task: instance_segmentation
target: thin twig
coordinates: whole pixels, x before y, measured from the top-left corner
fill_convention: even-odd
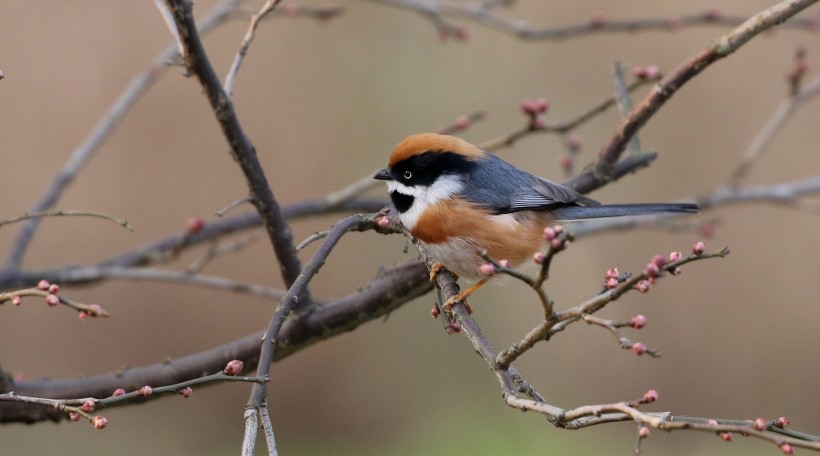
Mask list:
[[[296,280],[291,286],[286,296],[282,298],[273,315],[263,338],[257,369],[257,376],[262,377],[268,376],[281,329],[286,318],[298,303],[299,298],[314,276],[323,265],[337,243],[347,232],[373,229],[379,231],[383,229],[376,222],[377,214],[348,216],[334,226],[317,251],[301,272]],[[257,384],[253,388],[249,399],[246,408],[259,408],[264,402],[266,395],[266,386]]]
[[[148,68],[134,78],[120,95],[106,111],[80,145],[73,150],[68,160],[59,171],[50,186],[29,211],[40,212],[54,206],[71,183],[99,149],[104,142],[116,129],[125,116],[142,96],[165,74],[168,68],[167,62],[177,56],[177,46],[173,43],[157,56]],[[25,223],[13,243],[5,262],[4,269],[18,269],[38,227],[39,219],[33,219]],[[212,9],[201,21],[199,28],[201,34],[206,34],[228,19],[241,0],[223,0]]]
[[[19,216],[10,219],[0,220],[0,226],[36,218],[49,217],[74,216],[96,217],[111,221],[123,227],[129,231],[134,231],[133,226],[126,220],[115,217],[105,213],[93,211],[65,210],[57,210],[53,211],[27,212]]]
[[[660,81],[646,97],[637,104],[600,151],[595,166],[596,177],[602,180],[607,180],[611,174],[612,166],[617,162],[630,138],[687,82],[699,74],[711,64],[733,53],[752,38],[773,26],[782,23],[819,0],[786,0],[768,8],[748,19],[735,29],[717,39],[714,43],[688,59]]]
[[[651,31],[675,32],[685,27],[700,26],[720,27],[735,26],[744,22],[747,17],[723,14],[715,10],[708,10],[701,13],[655,18],[631,19],[619,19],[596,15],[584,22],[563,26],[540,26],[531,24],[525,20],[510,18],[497,14],[491,10],[504,1],[463,2],[420,0],[368,0],[373,2],[401,8],[419,13],[432,22],[443,36],[466,33],[461,27],[450,24],[446,18],[451,17],[474,22],[496,31],[512,35],[523,40],[557,41],[605,33],[631,33]],[[811,31],[816,29],[817,24],[811,17],[787,22],[784,26],[794,29]]]
[[[364,288],[327,304],[310,308],[296,318],[288,319],[282,327],[273,360],[281,360],[313,344],[352,330],[364,323],[378,319],[431,290],[425,266],[415,258],[379,271],[378,275]],[[179,382],[200,377],[203,371],[210,372],[220,370],[232,359],[244,360],[246,369],[252,368],[258,362],[260,343],[264,332],[258,332],[208,350],[153,364],[129,368],[114,372],[65,380],[44,378],[18,381],[7,385],[9,389],[23,395],[42,397],[106,397],[119,387],[128,390],[137,389],[144,385]],[[7,407],[0,401],[0,423],[11,422],[30,422],[65,419],[64,414],[41,408],[27,408]]]
[[[240,67],[255,36],[255,33],[260,21],[266,16],[274,10],[281,0],[267,0],[259,12],[253,15],[240,47],[235,56],[233,62],[225,80],[224,89],[228,97],[232,97],[233,93],[234,82]]]
[[[282,216],[281,211],[257,156],[254,144],[244,132],[230,97],[224,90],[203,46],[196,28],[190,0],[166,0],[174,16],[175,24],[180,31],[185,49],[183,59],[189,71],[197,77],[211,105],[214,114],[231,148],[231,152],[244,174],[253,202],[265,225],[267,233],[279,263],[282,277],[288,286],[295,282],[301,269],[301,264],[294,247],[291,229]],[[309,293],[306,288],[302,293],[302,298],[310,302]]]
[[[743,153],[739,162],[729,176],[726,183],[726,187],[737,187],[755,163],[778,132],[796,110],[813,97],[820,93],[820,77],[818,77],[783,102],[764,125]]]

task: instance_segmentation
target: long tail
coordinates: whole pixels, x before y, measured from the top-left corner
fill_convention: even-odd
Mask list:
[[[607,205],[585,206],[569,205],[556,208],[550,211],[550,215],[557,220],[576,220],[600,218],[613,217],[647,215],[670,213],[695,213],[699,212],[699,208],[696,204],[684,203],[648,203],[646,204],[619,204]]]

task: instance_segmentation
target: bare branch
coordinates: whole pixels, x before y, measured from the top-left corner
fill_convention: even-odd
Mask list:
[[[177,45],[171,45],[158,55],[148,68],[133,79],[127,87],[106,111],[80,145],[73,150],[69,159],[58,173],[48,189],[32,207],[30,212],[40,212],[54,206],[67,188],[99,149],[102,144],[116,129],[121,121],[136,103],[167,71],[167,63],[177,55]],[[4,267],[10,269],[18,269],[39,224],[39,219],[33,219],[25,223],[12,245]],[[200,25],[200,33],[206,34],[230,17],[241,0],[223,0],[204,17]]]
[[[201,41],[193,18],[192,5],[189,0],[166,0],[173,14],[176,25],[180,31],[186,51],[183,57],[187,68],[197,77],[205,92],[215,115],[230,146],[233,155],[243,172],[255,206],[263,221],[281,269],[282,278],[289,286],[295,282],[302,268],[294,247],[290,228],[283,218],[279,205],[274,196],[257,156],[255,147],[242,128],[230,97],[223,88],[209,60]],[[309,293],[304,289],[302,297],[309,301]]]

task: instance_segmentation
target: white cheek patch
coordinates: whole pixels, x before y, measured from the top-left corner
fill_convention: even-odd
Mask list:
[[[407,186],[401,183],[394,181],[387,182],[388,191],[392,192],[395,191],[401,194],[415,197],[411,206],[406,212],[400,214],[400,219],[407,229],[412,230],[425,210],[433,206],[441,201],[449,199],[452,195],[460,192],[463,188],[463,184],[460,178],[452,175],[440,175],[431,186]]]

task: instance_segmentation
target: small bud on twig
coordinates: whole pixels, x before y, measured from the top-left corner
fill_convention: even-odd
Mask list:
[[[94,417],[92,421],[95,428],[96,429],[102,429],[106,427],[108,423],[108,420],[104,417],[99,415]]]
[[[244,367],[244,363],[240,360],[235,359],[229,362],[228,362],[226,366],[223,371],[225,374],[234,376],[239,375],[242,371]]]

